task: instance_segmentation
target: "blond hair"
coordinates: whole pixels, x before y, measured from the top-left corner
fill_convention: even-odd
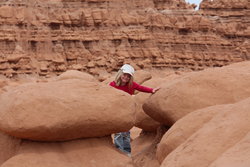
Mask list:
[[[119,70],[116,76],[115,81],[116,86],[121,86],[122,81],[121,83],[121,77],[124,73],[123,74],[122,70]],[[129,81],[128,84],[129,88],[131,88],[133,83],[133,76],[131,76]]]

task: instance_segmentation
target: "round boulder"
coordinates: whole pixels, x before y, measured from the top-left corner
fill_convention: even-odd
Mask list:
[[[250,96],[250,61],[235,64],[220,68],[208,69],[203,71],[190,73],[181,78],[172,81],[165,84],[158,92],[153,95],[144,103],[143,108],[146,113],[155,120],[169,126],[173,125],[175,122],[187,114],[198,109],[199,109],[219,104],[227,104],[234,103],[238,101],[242,100]]]
[[[126,131],[133,127],[134,123],[135,104],[132,98],[129,94],[113,88],[109,86],[94,82],[90,82],[77,79],[67,79],[69,80],[64,80],[45,83],[29,83],[18,86],[4,93],[0,97],[0,129],[10,135],[20,138],[43,141],[61,141],[79,138],[94,137],[99,137],[118,132]]]

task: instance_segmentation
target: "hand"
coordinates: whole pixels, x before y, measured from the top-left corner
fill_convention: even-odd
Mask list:
[[[153,89],[152,93],[154,93],[160,89],[160,87],[157,87]]]

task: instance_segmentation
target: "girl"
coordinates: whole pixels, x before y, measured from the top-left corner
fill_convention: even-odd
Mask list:
[[[133,95],[135,90],[148,93],[154,93],[160,89],[160,87],[155,88],[151,88],[143,86],[140,85],[133,81],[133,76],[135,71],[133,67],[127,64],[124,64],[118,72],[116,77],[115,80],[116,81],[111,82],[109,85],[113,87],[126,92],[130,94],[131,95]],[[130,133],[129,131],[127,132],[122,132],[115,134],[114,139],[115,146],[122,151],[130,155],[131,151],[130,140]]]

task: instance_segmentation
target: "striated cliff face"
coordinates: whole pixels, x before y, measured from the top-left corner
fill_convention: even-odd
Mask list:
[[[44,76],[54,73],[59,74],[69,69],[84,71],[97,75],[103,70],[110,72],[117,69],[124,63],[129,63],[138,68],[186,68],[194,70],[200,70],[208,67],[221,66],[236,62],[250,59],[250,22],[249,11],[250,6],[248,0],[203,0],[200,11],[194,11],[194,5],[186,4],[184,0],[69,0],[2,0],[0,6],[0,73],[10,77],[20,74],[37,74]]]
[[[218,34],[219,34],[229,41],[237,51],[236,54],[238,51],[242,54],[237,55],[242,58],[249,60],[250,58],[250,1],[248,0],[203,0],[203,1],[200,6],[202,15],[209,18],[214,20],[217,35]]]

